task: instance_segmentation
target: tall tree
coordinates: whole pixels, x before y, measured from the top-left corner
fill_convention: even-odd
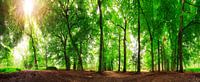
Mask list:
[[[183,30],[183,22],[184,18],[183,20],[184,6],[185,0],[181,0],[181,11],[180,22],[180,26],[178,36],[178,52],[180,65],[180,69],[179,72],[183,72],[183,61],[182,48],[182,42],[183,32],[182,34]]]
[[[158,72],[160,72],[160,41],[158,39],[158,49],[157,54],[158,52],[158,58],[157,56],[158,60]]]
[[[119,33],[118,40],[118,72],[120,71],[121,61],[120,63],[121,57],[121,49],[120,51],[121,47],[121,44],[120,46],[121,42],[121,32],[119,28],[118,32],[119,30],[118,35]]]
[[[66,5],[64,5],[60,0],[59,2],[63,10],[64,14],[63,16],[67,19],[66,20],[67,28],[69,37],[71,41],[71,43],[73,47],[76,52],[76,55],[78,59],[78,70],[82,71],[83,70],[82,59],[82,58],[79,52],[78,45],[78,43],[77,45],[72,35],[72,28],[74,25],[78,25],[75,23],[70,21],[71,15],[73,18],[74,15],[77,16],[76,12],[69,12],[72,11],[71,7],[69,7],[73,4],[70,4],[70,1],[68,0],[66,2]],[[73,3],[73,1],[71,2],[72,3]],[[76,14],[71,14],[74,13]]]
[[[137,66],[138,64],[137,68],[137,72],[140,73],[141,69],[140,64],[140,0],[138,0],[138,59]]]
[[[124,46],[124,65],[123,72],[126,72],[126,60],[127,62],[126,55],[126,37],[127,31],[126,33],[127,27],[127,20],[125,16],[124,19],[124,26],[125,24],[124,29],[124,42],[123,40]]]
[[[100,45],[99,58],[99,66],[98,70],[100,73],[104,71],[103,70],[102,67],[103,69],[102,63],[103,65],[103,43],[104,45],[103,36],[103,21],[102,10],[101,5],[102,7],[102,1],[100,0],[98,0],[99,16],[99,20],[100,34]]]

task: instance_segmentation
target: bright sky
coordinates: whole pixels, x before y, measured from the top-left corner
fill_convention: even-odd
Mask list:
[[[25,15],[31,16],[31,13],[32,15],[34,5],[33,0],[24,0],[23,3],[23,8]]]

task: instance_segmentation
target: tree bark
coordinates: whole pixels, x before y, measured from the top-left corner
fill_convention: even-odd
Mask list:
[[[184,4],[185,0],[181,0],[181,13],[182,13],[180,17],[180,26],[178,36],[178,52],[179,58],[180,68],[179,72],[181,72],[182,74],[183,70],[183,64],[182,60],[183,62],[182,48],[182,39],[183,33],[182,35],[183,29],[183,18],[184,8]]]
[[[80,53],[79,52],[80,57],[79,58],[81,58],[81,64],[80,62],[79,64],[81,65],[77,65],[80,67],[77,68],[84,68],[79,66],[82,66],[82,58],[81,56],[82,52],[82,40],[80,43],[80,51],[79,49]],[[79,60],[80,60],[80,59],[79,59]]]
[[[163,45],[161,43],[161,67],[163,72],[164,70],[164,59],[163,54],[164,56],[163,51]]]
[[[151,48],[151,55],[152,59],[151,64],[152,66],[151,71],[154,72],[154,59],[153,46],[153,38],[151,34],[150,36]]]
[[[34,60],[35,68],[38,69],[37,56],[37,54],[35,44],[34,39],[31,33],[30,37],[32,42],[32,46],[34,54]]]
[[[160,48],[159,50],[160,47],[160,43],[158,39],[158,72],[160,72]]]
[[[73,61],[74,61],[73,64],[73,70],[76,70],[77,68],[77,57],[75,55]]]
[[[123,39],[124,47],[124,65],[123,72],[126,72],[126,30],[127,22],[126,18],[124,18],[125,22],[124,35],[124,41]]]
[[[121,45],[120,47],[121,41],[121,33],[119,31],[118,44],[118,73],[120,71],[121,61],[120,63],[121,57],[121,53],[120,49]]]
[[[65,59],[66,69],[66,70],[70,70],[70,59],[67,55],[66,47],[67,45],[67,39],[65,38],[63,42],[63,48],[64,46],[63,51]]]
[[[137,61],[138,65],[137,68],[137,72],[140,73],[140,0],[138,0],[138,63]]]
[[[179,70],[179,54],[176,54],[176,64],[177,62],[176,67],[176,72],[180,71]]]
[[[100,32],[100,48],[99,61],[99,65],[98,72],[101,72],[99,73],[103,72],[102,67],[103,69],[103,64],[102,66],[103,62],[103,43],[104,45],[103,38],[103,20],[101,19],[103,19],[101,6],[101,2],[102,1],[98,0],[98,4],[100,15],[99,13],[100,18],[99,18]]]

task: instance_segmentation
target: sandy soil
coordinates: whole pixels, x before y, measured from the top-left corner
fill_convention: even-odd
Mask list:
[[[107,71],[101,74],[99,74],[95,72],[91,72],[83,71],[85,72],[73,71],[21,71],[21,72],[6,74],[1,73],[0,76],[0,82],[200,82],[200,73],[174,73],[176,72],[170,73],[144,73],[138,74],[129,72],[127,73],[119,73],[115,72]]]

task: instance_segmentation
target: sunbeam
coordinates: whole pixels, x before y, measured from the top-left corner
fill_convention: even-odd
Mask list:
[[[31,16],[30,15],[32,14],[33,10],[34,4],[32,0],[24,0],[23,4],[23,8],[25,15]]]

